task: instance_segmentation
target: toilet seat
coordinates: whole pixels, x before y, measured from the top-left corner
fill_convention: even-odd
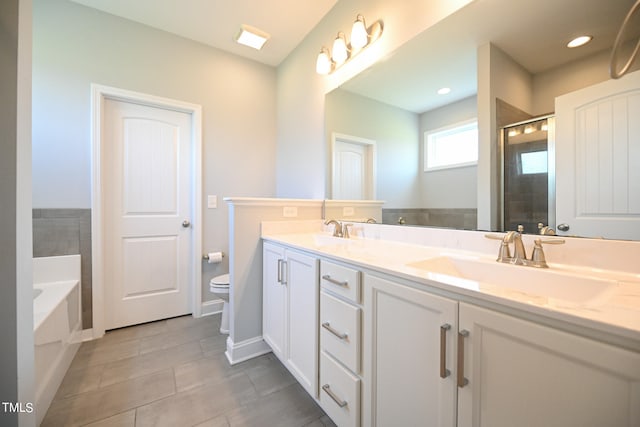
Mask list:
[[[223,274],[215,277],[210,280],[210,286],[215,286],[224,285],[229,286],[229,274],[227,273],[228,274]]]

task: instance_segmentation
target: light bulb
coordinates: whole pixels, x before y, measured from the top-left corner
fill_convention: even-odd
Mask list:
[[[336,65],[336,66],[340,66],[345,62],[348,57],[348,51],[346,43],[345,36],[343,32],[339,32],[333,44],[332,54],[332,58]]]
[[[567,47],[572,48],[579,47],[585,45],[585,44],[590,42],[593,38],[593,37],[589,35],[584,35],[586,36],[581,36],[577,37],[570,41],[567,45]]]
[[[323,47],[320,52],[317,58],[316,67],[316,73],[324,75],[329,74],[331,71],[332,65],[328,50]]]
[[[360,49],[364,47],[368,44],[368,37],[369,37],[364,20],[364,18],[362,15],[358,15],[356,21],[353,23],[351,35],[351,45],[353,49]]]

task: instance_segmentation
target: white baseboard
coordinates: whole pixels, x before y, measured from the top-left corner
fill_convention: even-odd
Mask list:
[[[258,337],[252,338],[238,343],[234,343],[230,336],[227,339],[227,349],[225,354],[230,364],[232,365],[254,358],[272,351],[268,344],[263,340],[262,335]]]
[[[221,313],[223,309],[224,301],[220,299],[215,300],[206,301],[201,304],[201,316],[206,316]]]
[[[88,328],[90,329],[83,329],[81,332],[81,338],[80,336],[81,342],[83,342],[90,341],[99,337],[94,337],[94,332],[92,328]]]

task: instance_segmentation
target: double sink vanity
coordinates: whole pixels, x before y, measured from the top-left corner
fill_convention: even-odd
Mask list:
[[[640,426],[640,277],[635,266],[625,271],[554,261],[562,250],[584,255],[586,264],[593,253],[584,249],[584,239],[568,239],[567,245],[555,246],[547,255],[549,269],[495,262],[500,243],[486,239],[484,233],[448,230],[400,228],[366,224],[352,225],[350,238],[335,237],[321,221],[263,222],[263,337],[280,360],[338,426],[418,426]],[[530,250],[535,236],[524,236],[525,246]]]

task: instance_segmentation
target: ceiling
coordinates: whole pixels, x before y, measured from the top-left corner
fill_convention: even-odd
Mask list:
[[[604,50],[610,50],[622,21],[636,0],[475,0],[455,13],[426,30],[401,48],[342,86],[342,88],[416,113],[421,113],[475,94],[477,90],[477,47],[490,42],[505,52],[532,74],[538,73]],[[574,37],[583,34],[594,35],[593,41],[587,45],[576,49],[568,49],[565,44]],[[436,91],[442,87],[449,87],[453,90],[448,96],[437,96]],[[629,37],[638,36],[640,25],[630,25]]]
[[[76,3],[90,7],[158,29],[163,30],[247,58],[272,66],[278,66],[318,23],[335,4],[338,0],[315,0],[311,1],[289,0],[70,0]],[[250,25],[270,34],[271,38],[260,51],[235,43],[234,38],[242,24]]]

